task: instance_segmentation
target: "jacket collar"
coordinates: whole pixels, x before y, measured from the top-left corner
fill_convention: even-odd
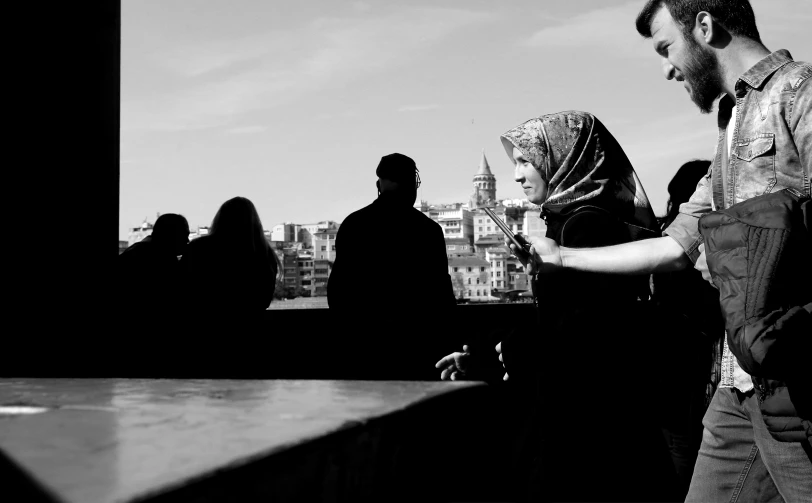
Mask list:
[[[751,87],[756,89],[762,86],[765,81],[774,73],[783,66],[793,61],[791,54],[785,48],[772,53],[757,63],[741,76],[737,82],[735,87],[739,88],[739,82],[743,82]]]

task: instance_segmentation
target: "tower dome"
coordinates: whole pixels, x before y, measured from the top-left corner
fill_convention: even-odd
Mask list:
[[[478,171],[473,180],[474,190],[471,197],[470,204],[471,209],[475,209],[481,206],[489,206],[494,204],[496,200],[496,178],[492,173],[483,149]]]

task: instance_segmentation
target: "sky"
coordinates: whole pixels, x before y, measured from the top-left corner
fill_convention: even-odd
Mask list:
[[[476,0],[347,1],[337,0],[122,0],[120,239],[146,218],[153,223],[158,212],[185,214],[192,228],[208,225],[222,202],[239,195],[254,201],[266,230],[281,222],[311,223],[329,219],[339,221],[376,198],[375,169],[381,156],[397,151],[415,159],[422,179],[420,198],[432,204],[467,201],[483,148],[497,181],[497,198],[521,198],[524,194],[512,178],[512,164],[501,145],[498,135],[530,118],[569,109],[593,112],[618,140],[637,171],[657,214],[663,213],[667,199],[666,185],[681,164],[695,158],[711,158],[716,140],[715,116],[700,114],[679,82],[664,80],[659,57],[634,28],[634,19],[645,0],[498,1]],[[796,60],[812,61],[812,46],[807,28],[812,24],[812,3],[807,0],[751,0],[763,42],[770,50],[789,49]]]

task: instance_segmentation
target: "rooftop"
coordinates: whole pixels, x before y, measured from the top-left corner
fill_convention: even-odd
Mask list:
[[[445,240],[446,244],[450,244],[454,245],[461,244],[466,244],[470,245],[470,243],[468,239],[464,238],[445,238]]]
[[[484,175],[493,176],[489,165],[483,148],[482,155],[477,175]]]
[[[448,266],[463,266],[465,267],[470,266],[490,266],[489,262],[483,259],[476,257],[453,257],[448,259]]]
[[[501,243],[503,243],[503,239],[501,235],[493,234],[489,234],[491,235],[482,236],[477,240],[475,244]]]

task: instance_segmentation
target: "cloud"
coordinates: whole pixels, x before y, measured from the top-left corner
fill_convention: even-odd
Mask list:
[[[519,42],[521,46],[536,48],[557,48],[566,47],[575,48],[587,46],[601,47],[613,51],[620,49],[643,55],[648,47],[643,44],[642,39],[634,28],[634,21],[641,8],[641,1],[633,1],[621,5],[588,11],[554,25],[546,27],[534,33],[529,37]]]
[[[634,27],[634,22],[644,2],[637,0],[614,6],[591,10],[565,20],[555,20],[548,18],[553,24],[534,33],[529,37],[520,41],[521,46],[536,48],[562,48],[597,47],[626,56],[639,56],[650,57],[653,51],[649,43],[638,34]],[[812,19],[812,12],[799,9],[799,0],[751,0],[759,28],[763,31],[777,31],[801,27],[805,28]]]
[[[439,105],[433,104],[427,105],[409,105],[403,106],[397,109],[398,112],[416,112],[432,110],[439,108]]]
[[[369,3],[362,1],[355,1],[351,4],[353,9],[359,12],[366,12],[371,11],[372,7]]]
[[[226,126],[232,123],[243,113],[270,108],[287,103],[327,87],[346,85],[370,74],[383,71],[393,66],[406,64],[439,40],[447,37],[457,30],[493,19],[484,13],[455,9],[433,8],[409,8],[381,16],[366,15],[362,18],[322,18],[313,20],[306,26],[225,41],[186,45],[155,54],[155,64],[181,83],[174,92],[136,100],[122,100],[122,128],[176,131]]]
[[[268,129],[264,126],[253,125],[255,126],[244,126],[240,127],[232,128],[226,131],[227,133],[232,134],[253,134],[262,132]]]

